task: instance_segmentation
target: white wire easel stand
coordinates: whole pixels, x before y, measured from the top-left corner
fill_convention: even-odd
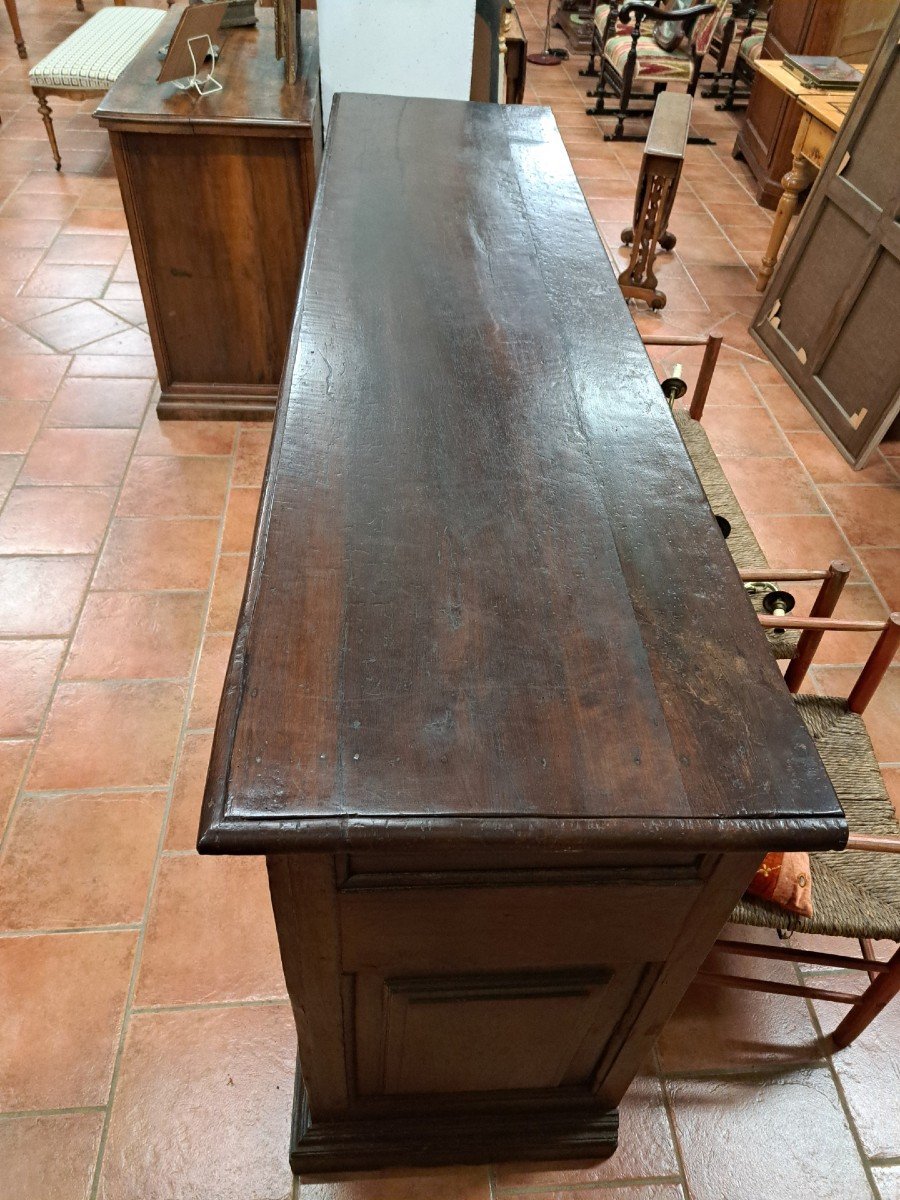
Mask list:
[[[185,83],[176,82],[175,86],[180,90],[185,91],[195,89],[198,95],[203,96],[215,93],[223,90],[223,84],[214,77],[214,71],[216,63],[216,54],[214,44],[208,34],[203,34],[188,39],[187,43],[193,66],[193,73],[190,79]],[[198,41],[205,42],[207,47],[202,54],[200,61],[201,67],[207,56],[212,58],[212,64],[206,75],[201,77],[198,73],[200,69],[194,49],[193,43]]]

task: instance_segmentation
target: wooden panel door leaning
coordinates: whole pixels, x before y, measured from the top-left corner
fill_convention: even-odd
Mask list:
[[[751,332],[843,454],[856,468],[864,465],[900,410],[900,343],[893,334],[900,325],[900,148],[895,132],[900,102],[900,11],[899,7],[849,108],[784,253],[773,274]]]
[[[248,583],[219,714],[199,838],[201,852],[265,854],[300,1053],[291,1158],[295,1171],[527,1159],[604,1158],[616,1148],[617,1105],[767,849],[842,846],[847,827],[830,783],[786,691],[641,343],[548,109],[344,94],[338,101],[320,180]]]

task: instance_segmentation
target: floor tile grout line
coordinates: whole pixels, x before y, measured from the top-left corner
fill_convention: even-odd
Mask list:
[[[655,1044],[651,1053],[656,1075],[660,1088],[668,1127],[681,1179],[681,1184],[685,1200],[692,1200],[691,1191],[688,1181],[684,1154],[678,1133],[674,1110],[674,1103],[669,1091],[667,1074],[664,1070],[658,1048]]]
[[[82,557],[93,557],[93,565],[70,628],[64,639],[67,645],[45,705],[41,719],[38,723],[13,802],[7,813],[4,827],[0,834],[0,866],[4,860],[11,833],[24,791],[26,782],[30,775],[40,742],[47,724],[51,708],[59,687],[63,669],[67,660],[73,639],[86,603],[102,552],[108,538],[113,519],[113,515],[126,478],[131,459],[130,454],[120,480],[100,548],[94,556],[77,556]],[[37,436],[44,427],[50,405],[48,403],[42,416]],[[68,367],[54,391],[55,397],[67,373]],[[0,509],[0,516],[5,507],[5,503]]]
[[[282,996],[251,999],[226,1000],[178,1004],[180,1003],[152,1005],[133,1005],[130,1011],[130,1016],[139,1016],[188,1012],[213,1012],[234,1009],[284,1007],[291,1004],[286,991]]]
[[[690,1070],[678,1070],[668,1071],[661,1068],[661,1077],[670,1082],[685,1082],[719,1080],[726,1080],[730,1082],[762,1082],[786,1077],[797,1071],[799,1067],[811,1071],[827,1071],[827,1063],[823,1053],[819,1057],[771,1063],[767,1062],[755,1067],[751,1066],[702,1068]]]
[[[863,561],[856,552],[856,548],[847,535],[842,525],[821,493],[819,485],[806,465],[796,452],[788,439],[794,457],[801,471],[806,477],[816,496],[822,504],[825,511],[837,528],[849,551],[848,561],[852,564],[858,562],[865,580],[873,589],[887,611],[891,611],[884,596],[869,573]],[[777,418],[768,404],[759,387],[747,372],[749,382],[756,392],[761,404],[774,422],[778,424]],[[828,564],[802,564],[806,566],[824,566]],[[816,664],[821,666],[830,664]]]
[[[11,1121],[22,1119],[84,1114],[99,1114],[105,1112],[105,1106],[70,1106],[53,1109],[13,1110],[0,1110],[0,1121]]]
[[[236,426],[232,444],[225,498],[220,518],[216,545],[209,572],[207,594],[189,684],[186,690],[184,708],[177,746],[171,772],[153,867],[149,878],[141,928],[137,936],[131,974],[122,1012],[118,1042],[107,1097],[107,1104],[95,1162],[89,1200],[97,1200],[117,1089],[142,961],[142,954],[160,872],[181,760],[188,729],[191,704],[204,641],[203,632],[209,616],[215,579],[224,533],[228,495],[233,475],[239,443],[240,426]],[[150,406],[155,402],[155,388],[150,400]]]
[[[0,929],[0,941],[34,937],[54,937],[62,935],[87,935],[124,932],[133,932],[140,929],[140,922],[123,922],[80,926],[19,929]]]
[[[601,1191],[614,1191],[624,1187],[645,1189],[651,1187],[678,1185],[684,1187],[683,1179],[676,1173],[662,1175],[628,1176],[598,1180],[574,1181],[561,1180],[554,1184],[544,1184],[498,1187],[493,1194],[498,1200],[502,1197],[555,1195],[563,1195]],[[565,1171],[565,1167],[560,1163],[560,1175]]]
[[[101,786],[77,789],[24,789],[22,795],[31,799],[48,800],[63,798],[84,799],[96,798],[107,795],[120,796],[125,799],[130,795],[150,795],[165,791],[169,781],[163,780],[156,784],[142,785],[118,785],[107,787]],[[22,738],[9,740],[31,740]]]
[[[2,516],[15,488],[20,485],[19,480],[24,469],[26,460],[36,439],[45,426],[45,422],[51,406],[59,392],[71,366],[71,355],[61,355],[69,359],[54,389],[50,400],[46,402],[38,401],[32,403],[41,403],[44,407],[38,428],[27,449],[21,456],[21,461],[12,481],[9,486],[9,490],[6,496],[0,502],[0,518]]]
[[[819,1043],[822,1049],[825,1064],[830,1074],[846,1124],[849,1130],[873,1196],[874,1200],[881,1200],[881,1194],[874,1177],[873,1171],[841,1080],[834,1063],[829,1039],[824,1033],[813,1003],[809,997],[804,997],[810,1019],[819,1036]],[[799,965],[794,962],[793,969],[798,983],[802,985],[805,981]]]

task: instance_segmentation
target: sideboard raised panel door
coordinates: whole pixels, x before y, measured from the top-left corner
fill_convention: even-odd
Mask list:
[[[900,409],[900,340],[891,334],[900,328],[900,146],[897,136],[897,118],[900,111],[900,13],[898,9],[822,170],[782,262],[776,268],[752,332],[844,455],[856,466],[862,466]]]

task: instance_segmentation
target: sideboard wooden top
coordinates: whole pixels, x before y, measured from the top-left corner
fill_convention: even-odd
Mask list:
[[[461,841],[574,846],[679,845],[773,848],[840,844],[846,831],[832,787],[788,696],[692,467],[614,277],[549,109],[344,95],[332,117],[245,596],[218,722],[201,829],[200,848],[215,852]]]
[[[180,91],[174,83],[159,84],[155,82],[161,66],[157,50],[169,41],[184,7],[173,7],[130,65],[123,72],[94,112],[103,126],[140,122],[219,126],[264,126],[270,134],[283,126],[296,135],[299,126],[310,137],[319,104],[317,25],[315,13],[303,11],[301,29],[302,53],[301,68],[296,84],[285,84],[283,63],[275,59],[273,9],[257,8],[258,25],[253,28],[237,28],[219,31],[221,54],[215,72],[224,90],[207,96]]]

